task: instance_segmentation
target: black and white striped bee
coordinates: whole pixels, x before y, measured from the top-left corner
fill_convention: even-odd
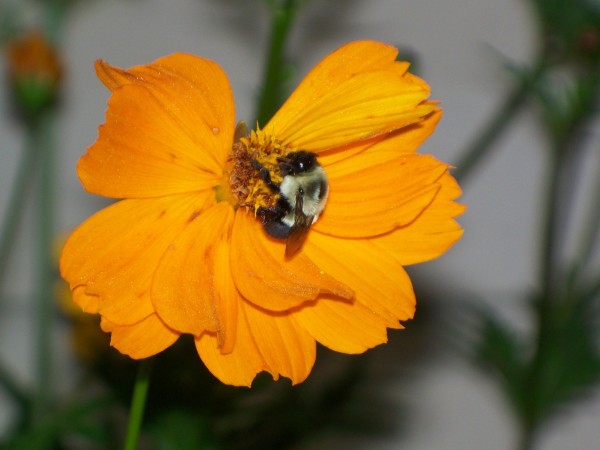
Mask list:
[[[260,207],[257,212],[263,223],[265,231],[272,237],[286,240],[285,257],[292,257],[303,245],[311,225],[315,223],[325,206],[328,193],[328,182],[326,174],[318,162],[315,154],[307,151],[296,151],[288,154],[284,157],[277,158],[282,179],[281,183],[277,184],[272,181],[269,171],[256,161],[252,164],[259,172],[259,176],[268,187],[279,196],[275,205],[271,207]]]

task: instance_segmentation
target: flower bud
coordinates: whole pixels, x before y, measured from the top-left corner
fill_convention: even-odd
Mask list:
[[[18,108],[30,117],[34,117],[51,105],[56,99],[62,72],[62,64],[56,50],[40,31],[32,31],[8,41],[6,50],[8,77],[13,91],[13,95]]]

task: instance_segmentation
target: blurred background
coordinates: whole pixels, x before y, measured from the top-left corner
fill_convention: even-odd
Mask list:
[[[224,448],[381,449],[593,449],[600,443],[600,360],[598,356],[598,305],[600,270],[597,240],[600,167],[600,130],[596,118],[600,33],[600,5],[597,1],[521,0],[308,0],[298,4],[285,47],[288,92],[316,62],[348,40],[373,39],[396,45],[432,88],[432,98],[440,100],[445,114],[434,135],[420,149],[456,166],[468,211],[460,220],[466,234],[442,259],[409,269],[418,296],[417,318],[402,331],[389,331],[390,343],[359,356],[338,355],[320,347],[315,369],[307,381],[297,388],[261,376],[252,390],[222,387],[205,371],[187,340],[157,359],[142,446],[161,449]],[[56,259],[62,236],[108,202],[83,192],[75,172],[75,163],[97,136],[109,94],[93,73],[93,60],[101,58],[121,67],[143,64],[173,52],[189,52],[217,61],[229,76],[235,96],[238,120],[254,121],[274,14],[285,2],[253,0],[97,0],[66,1],[0,0],[3,56],[0,60],[0,217],[5,231],[12,216],[19,219],[1,266],[0,283],[0,443],[8,448],[108,449],[122,433],[136,365],[118,355],[94,331],[97,326],[68,308],[55,273],[50,281],[58,299],[46,313],[49,322],[50,392],[45,393],[57,411],[54,422],[32,428],[28,392],[38,381],[39,290],[40,224],[49,220]],[[7,50],[10,41],[36,28],[42,29],[63,62],[55,98],[39,107],[52,116],[42,130],[36,129],[35,112],[20,110]],[[35,143],[52,147],[50,191],[44,184],[44,154],[36,152],[25,170],[21,165],[26,149]],[[19,179],[28,180],[16,209],[10,205]],[[533,396],[532,390],[547,383],[550,387]]]

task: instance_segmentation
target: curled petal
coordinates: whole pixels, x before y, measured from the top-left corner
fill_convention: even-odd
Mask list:
[[[276,135],[281,141],[294,147],[316,152],[322,151],[381,135],[417,122],[435,108],[432,103],[421,103],[429,96],[429,88],[425,83],[413,76],[406,76],[407,63],[395,63],[397,49],[377,42],[362,41],[346,45],[327,57],[311,71],[265,128],[267,132]]]
[[[72,293],[73,302],[79,306],[84,312],[88,313],[95,314],[99,312],[100,304],[100,298],[96,295],[90,295],[86,293],[86,285],[80,285],[73,288]]]
[[[317,341],[323,345],[335,351],[350,354],[361,353],[368,349],[380,344],[387,342],[387,330],[385,320],[358,301],[348,302],[321,298],[316,302],[302,306],[293,312],[297,322]]]
[[[219,350],[218,339],[213,334],[207,333],[196,339],[196,345],[201,358],[211,372],[224,383],[238,385],[250,386],[257,373],[264,371],[270,372],[275,380],[282,376],[292,379],[293,385],[304,381],[312,369],[316,356],[316,344],[314,339],[298,325],[291,315],[283,313],[273,313],[255,307],[245,302],[240,302],[240,308],[236,344],[230,353],[224,354]]]
[[[440,189],[438,181],[447,170],[447,165],[439,162],[430,156],[397,153],[392,151],[384,151],[372,152],[366,151],[330,167],[328,171],[330,193],[325,210],[313,228],[317,231],[335,236],[357,238],[376,236],[407,225],[414,221],[432,202]]]
[[[219,319],[220,328],[216,330],[217,340],[222,354],[231,353],[237,340],[238,305],[244,300],[235,285],[231,271],[231,264],[230,260],[231,250],[230,235],[227,235],[227,239],[223,239],[213,248],[209,258],[214,267],[213,277],[216,314]]]
[[[131,325],[152,314],[154,310],[150,297],[151,281],[160,259],[171,243],[189,225],[189,219],[201,213],[210,199],[209,195],[190,194],[146,200],[124,200],[114,204],[97,213],[77,228],[66,242],[61,255],[60,268],[62,277],[69,282],[71,289],[75,290],[80,303],[96,301],[89,306],[117,325]]]
[[[115,324],[103,317],[101,321],[101,327],[103,331],[111,333],[111,345],[122,353],[127,355],[134,359],[143,359],[154,355],[164,350],[174,343],[181,334],[169,329],[154,313],[139,322],[131,325],[123,326]]]
[[[253,338],[240,302],[234,305],[237,310],[236,336],[235,343],[230,352],[223,352],[217,334],[207,332],[195,338],[195,343],[198,354],[210,372],[222,382],[230,385],[250,387],[255,377],[258,373],[269,369]]]
[[[78,173],[87,191],[110,197],[123,198],[145,198],[206,189],[216,185],[222,177],[222,168],[232,145],[235,115],[231,90],[224,72],[213,62],[189,55],[175,54],[147,66],[142,66],[126,71],[112,67],[100,60],[97,64],[97,71],[105,83],[114,90],[108,105],[106,123],[99,128],[99,137],[78,164]]]
[[[245,301],[242,306],[250,331],[259,350],[268,368],[274,379],[278,379],[279,375],[290,378],[293,385],[304,381],[313,367],[316,356],[316,342],[303,328],[298,325],[292,314],[271,312],[256,307]]]
[[[453,177],[447,172],[439,181],[441,188],[434,200],[413,223],[406,227],[401,227],[390,233],[374,238],[373,243],[381,249],[390,252],[403,266],[427,261],[440,256],[448,250],[463,234],[462,227],[453,219],[464,212],[465,206],[454,201],[461,193],[460,188]]]
[[[207,330],[218,333],[222,331],[224,318],[220,316],[217,306],[217,294],[222,286],[215,285],[215,262],[214,258],[215,248],[228,237],[233,217],[233,209],[229,203],[221,202],[196,217],[191,218],[189,226],[171,242],[164,253],[156,270],[152,284],[152,302],[159,317],[170,327],[182,333],[188,333],[198,336]]]
[[[302,303],[316,299],[319,294],[324,293],[347,299],[351,298],[353,293],[347,286],[318,267],[301,252],[289,260],[284,257],[285,242],[268,237],[258,220],[244,210],[237,209],[232,235],[232,251],[231,266],[237,288],[246,299],[258,306],[271,311],[282,311],[295,307]]]
[[[311,233],[308,238],[303,249],[307,256],[326,272],[339,279],[343,280],[355,291],[354,302],[360,304],[377,316],[386,327],[399,328],[399,321],[407,320],[412,318],[415,310],[415,299],[411,281],[402,266],[391,256],[386,252],[375,246],[369,240],[356,240],[335,238],[317,233]],[[356,308],[356,314],[360,314],[361,308]],[[318,300],[315,311],[319,309]]]

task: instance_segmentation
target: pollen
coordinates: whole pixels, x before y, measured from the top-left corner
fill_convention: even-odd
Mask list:
[[[229,185],[232,195],[235,199],[238,206],[243,206],[256,212],[260,207],[271,207],[275,205],[279,196],[271,190],[259,175],[259,166],[269,171],[271,179],[275,184],[279,184],[282,178],[279,172],[279,165],[276,158],[287,155],[292,150],[259,129],[252,130],[248,136],[240,137],[238,141],[233,144],[232,151],[229,157],[227,174],[229,178]]]

